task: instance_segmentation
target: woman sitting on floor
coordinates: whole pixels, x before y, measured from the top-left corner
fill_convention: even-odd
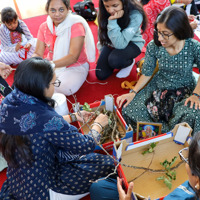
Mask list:
[[[146,27],[146,16],[141,4],[138,3],[137,0],[100,0],[99,3],[99,16],[98,14],[99,34],[100,46],[102,46],[96,69],[96,75],[99,80],[104,80],[113,74],[114,69],[119,69],[120,71],[115,75],[119,78],[127,77],[130,73],[135,62],[135,58],[140,54],[142,49],[144,45],[144,40],[142,39],[141,30],[144,31]]]
[[[69,0],[48,0],[46,6],[46,10],[48,14],[47,21],[42,24],[39,29],[38,35],[38,39],[34,56],[38,56],[43,57],[46,49],[48,51],[47,59],[51,61],[53,67],[55,67],[55,72],[61,83],[60,87],[55,89],[56,92],[62,93],[68,96],[73,94],[77,92],[85,81],[87,77],[89,69],[89,62],[95,62],[95,48],[94,39],[91,31],[89,27],[87,22],[81,16],[72,14],[70,10]]]
[[[136,131],[137,121],[156,122],[162,123],[162,132],[169,132],[177,123],[186,122],[192,127],[194,132],[196,132],[200,130],[200,80],[196,83],[192,73],[194,63],[196,63],[198,68],[200,68],[200,43],[192,38],[194,33],[189,23],[188,18],[184,10],[175,6],[171,6],[164,9],[158,17],[155,25],[154,40],[148,44],[141,76],[134,88],[131,92],[118,97],[117,102],[120,108],[125,103],[122,110],[122,114],[127,124],[131,124]],[[159,70],[149,83],[158,60],[159,66]]]
[[[7,178],[0,192],[0,199],[21,199],[26,200],[35,199],[65,199],[70,200],[71,196],[76,199],[79,199],[87,194],[91,184],[90,180],[93,181],[112,172],[114,166],[113,161],[109,156],[93,153],[97,142],[100,140],[100,134],[101,128],[108,124],[108,116],[100,114],[95,120],[88,135],[84,135],[78,132],[77,128],[69,124],[77,120],[82,122],[87,120],[91,117],[91,113],[84,111],[64,116],[58,115],[53,108],[55,102],[51,98],[54,92],[54,86],[59,87],[60,83],[55,74],[49,61],[35,56],[20,63],[16,71],[14,78],[14,83],[15,89],[5,98],[0,107],[0,150],[8,163]]]

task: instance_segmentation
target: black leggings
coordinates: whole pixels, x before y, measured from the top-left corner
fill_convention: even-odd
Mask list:
[[[0,76],[0,94],[4,96],[4,97],[8,95],[12,90],[12,89],[4,79]]]
[[[125,49],[116,49],[105,46],[103,47],[97,63],[96,70],[96,75],[99,80],[104,80],[106,79],[113,73],[114,69],[121,69],[126,67],[132,64],[133,63],[133,59],[137,57],[141,52],[141,51],[137,45],[136,45],[132,42],[131,41]]]

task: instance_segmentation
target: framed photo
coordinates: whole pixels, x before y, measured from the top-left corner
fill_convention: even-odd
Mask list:
[[[156,123],[143,122],[139,121],[138,123],[137,121],[137,140],[140,140],[156,136],[160,134],[161,134],[162,124],[163,123]]]

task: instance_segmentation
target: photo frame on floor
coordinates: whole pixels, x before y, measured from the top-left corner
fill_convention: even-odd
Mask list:
[[[138,123],[137,121],[137,131],[136,136],[137,140],[147,139],[148,138],[156,136],[161,134],[162,124],[162,123],[146,122],[139,121]]]

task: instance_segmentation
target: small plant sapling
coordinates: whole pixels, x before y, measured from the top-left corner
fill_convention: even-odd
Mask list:
[[[150,148],[146,150],[143,152],[142,153],[144,156],[146,153],[150,153],[154,152],[154,149],[158,143],[157,141],[156,143],[154,142],[150,144]]]
[[[172,188],[172,180],[176,180],[176,173],[175,169],[173,172],[171,169],[172,166],[175,162],[177,158],[176,155],[172,160],[171,162],[170,162],[166,160],[164,162],[160,162],[160,164],[164,167],[165,171],[166,171],[164,176],[158,177],[157,180],[163,180],[167,187],[170,189]]]

